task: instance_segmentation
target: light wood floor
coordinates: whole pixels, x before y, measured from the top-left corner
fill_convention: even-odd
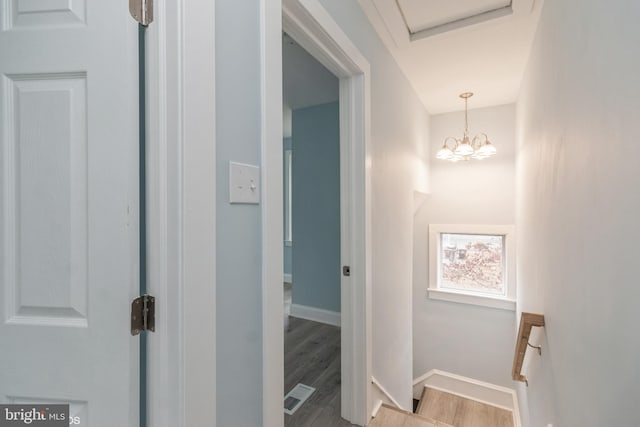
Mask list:
[[[458,427],[513,427],[513,416],[511,411],[506,410],[467,399],[448,393],[426,387],[416,413]]]
[[[453,427],[435,420],[429,419],[418,414],[414,414],[385,404],[383,404],[378,411],[375,417],[369,425],[369,427]]]
[[[340,328],[306,320],[291,317],[285,335],[285,393],[289,392],[297,383],[303,383],[316,389],[312,396],[292,415],[285,415],[285,427],[348,427],[353,425],[340,417],[341,384],[340,357]]]

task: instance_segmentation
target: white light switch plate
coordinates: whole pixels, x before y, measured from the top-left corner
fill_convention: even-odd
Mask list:
[[[259,204],[260,198],[260,168],[257,166],[232,162],[229,163],[230,181],[230,203]]]

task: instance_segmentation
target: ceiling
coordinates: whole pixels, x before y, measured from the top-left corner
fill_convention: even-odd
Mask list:
[[[473,91],[475,96],[469,100],[469,109],[515,102],[536,30],[542,0],[359,0],[360,6],[431,114],[462,110],[465,104],[458,96],[461,92]]]
[[[339,80],[287,34],[283,33],[282,42],[283,74],[283,103],[292,110],[337,101],[339,97]]]

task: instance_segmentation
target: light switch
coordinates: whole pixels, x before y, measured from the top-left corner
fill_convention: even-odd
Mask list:
[[[230,179],[230,203],[259,204],[260,196],[260,168],[257,166],[232,162],[229,163]]]

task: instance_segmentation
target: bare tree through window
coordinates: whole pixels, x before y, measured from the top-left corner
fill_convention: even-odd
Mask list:
[[[440,287],[461,290],[473,290],[484,293],[505,294],[504,277],[504,236],[498,235],[441,233]]]

